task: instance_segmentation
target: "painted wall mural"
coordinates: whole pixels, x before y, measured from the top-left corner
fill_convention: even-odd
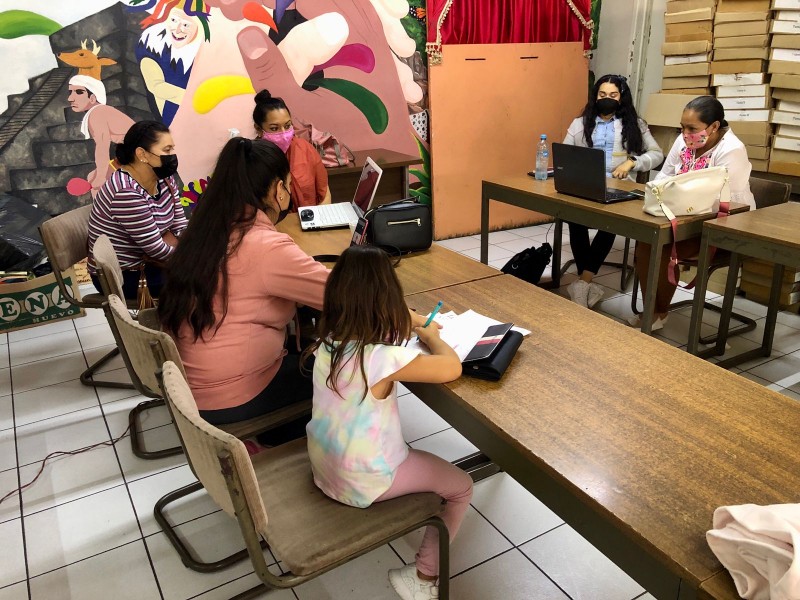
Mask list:
[[[120,2],[63,28],[50,19],[23,10],[0,12],[0,36],[47,35],[60,66],[47,73],[29,73],[29,91],[9,97],[9,106],[0,119],[0,189],[39,205],[54,214],[86,202],[111,173],[113,148],[133,121],[154,117],[170,126],[181,158],[180,174],[189,201],[201,191],[222,145],[232,134],[253,135],[252,113],[254,92],[265,89],[284,99],[295,117],[335,136],[353,149],[383,148],[414,154],[420,153],[419,140],[427,141],[427,84],[424,0],[132,0]]]

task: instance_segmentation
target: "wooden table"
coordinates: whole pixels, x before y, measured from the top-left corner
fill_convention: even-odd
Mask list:
[[[705,222],[698,264],[698,273],[706,273],[710,261],[709,248],[713,247],[730,251],[732,256],[719,325],[719,331],[715,351],[717,355],[724,354],[740,263],[742,254],[775,263],[770,297],[762,342],[760,347],[720,362],[718,366],[728,368],[760,356],[770,356],[779,305],[779,298],[784,270],[784,266],[800,267],[800,204],[791,202]],[[689,335],[688,351],[693,354],[699,354],[699,333],[704,307],[703,301],[707,284],[707,278],[698,278],[694,299]]]
[[[408,297],[407,302],[427,306],[442,298],[445,310],[473,310],[501,321],[512,321],[531,331],[502,380],[494,383],[464,377],[447,385],[405,384],[418,396],[502,468],[659,599],[694,598],[701,584],[724,570],[704,541],[715,508],[723,505],[796,502],[800,481],[800,455],[795,448],[800,435],[800,403],[515,278],[504,275]]]
[[[658,269],[664,245],[672,241],[673,236],[669,221],[664,217],[655,217],[642,212],[643,201],[635,200],[610,204],[605,204],[557,193],[552,178],[545,181],[537,181],[527,175],[501,177],[490,181],[484,180],[482,186],[481,240],[481,262],[488,263],[488,242],[489,204],[491,200],[526,208],[555,217],[557,221],[554,239],[554,251],[552,261],[553,285],[557,287],[560,283],[561,221],[575,222],[591,228],[599,229],[651,244],[653,249],[648,267],[647,289],[642,315],[642,331],[650,334],[655,306],[656,281],[659,275]],[[703,221],[713,218],[713,214],[679,217],[677,241],[698,237],[701,233]],[[641,185],[627,180],[614,181],[615,188],[627,190],[642,189]],[[731,204],[731,213],[746,211],[748,206],[741,204]]]
[[[404,256],[397,267],[396,272],[406,295],[418,293],[457,284],[501,275],[500,271],[435,244],[429,250],[414,253]],[[349,246],[351,234],[349,229],[335,229],[304,232],[300,229],[298,214],[289,214],[276,228],[291,236],[301,249],[310,255],[339,254]],[[435,305],[436,301],[430,306],[411,307],[427,311]]]
[[[702,583],[697,596],[698,600],[739,600],[740,598],[731,575],[727,571],[723,571]]]
[[[423,163],[422,157],[381,149],[354,151],[355,163],[347,166],[327,169],[332,202],[350,202],[354,197],[356,188],[367,157],[371,158],[384,170],[376,195],[376,201],[380,204],[409,197],[408,166]]]

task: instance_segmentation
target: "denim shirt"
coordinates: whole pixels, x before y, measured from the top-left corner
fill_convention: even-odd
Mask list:
[[[604,150],[606,171],[607,177],[610,177],[613,170],[612,164],[615,138],[615,117],[607,121],[598,116],[592,136],[593,146]]]

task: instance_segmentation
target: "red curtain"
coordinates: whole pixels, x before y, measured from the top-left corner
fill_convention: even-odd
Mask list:
[[[584,41],[585,49],[589,48],[589,32],[573,12],[566,0],[453,0],[441,30],[442,44],[474,44]],[[435,42],[439,18],[449,0],[427,0],[428,42]],[[590,0],[571,0],[586,21],[590,18]]]

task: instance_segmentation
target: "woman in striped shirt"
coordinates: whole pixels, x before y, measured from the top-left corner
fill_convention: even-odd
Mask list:
[[[98,236],[104,234],[108,236],[116,252],[123,271],[123,291],[126,298],[136,299],[141,269],[143,267],[150,294],[158,298],[164,279],[162,266],[174,251],[179,236],[188,223],[179,200],[178,188],[173,176],[177,171],[178,162],[172,137],[167,126],[155,121],[143,121],[134,124],[128,131],[122,143],[116,146],[116,159],[120,166],[100,189],[94,201],[89,221],[88,243],[89,249],[89,271],[97,289],[99,289],[93,257],[93,246]]]

